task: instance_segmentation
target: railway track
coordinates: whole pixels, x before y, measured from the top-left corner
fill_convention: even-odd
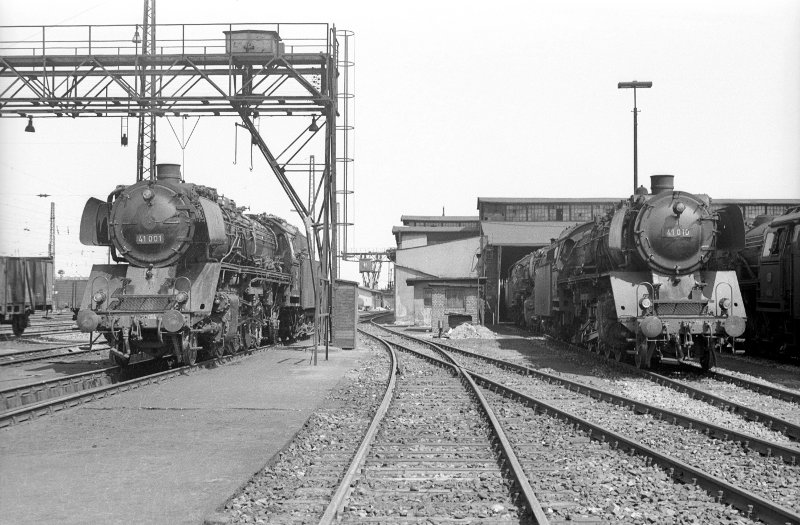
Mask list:
[[[56,329],[48,329],[32,331],[28,330],[18,336],[17,336],[12,333],[0,333],[0,341],[9,341],[14,340],[27,339],[44,336],[50,336],[75,333],[79,333],[79,329],[73,325],[73,326]]]
[[[477,515],[484,522],[544,523],[546,517],[496,416],[474,381],[455,364],[443,359],[443,355],[433,355],[388,341],[389,346],[403,351],[401,378],[394,383],[394,393],[387,392],[387,396],[348,469],[320,523],[397,523],[460,520]]]
[[[583,430],[594,441],[612,443],[612,448],[639,455],[652,465],[657,465],[677,481],[699,487],[707,491],[708,506],[716,499],[735,506],[746,516],[772,523],[800,523],[800,497],[796,488],[800,483],[800,472],[796,463],[800,450],[790,445],[781,447],[779,457],[776,446],[740,433],[737,439],[732,430],[704,425],[702,421],[675,416],[665,418],[663,410],[656,406],[594,390],[594,396],[590,389],[548,374],[544,377],[516,364],[489,360],[484,356],[448,348],[459,353],[459,359],[478,382],[515,399],[519,399],[539,413],[565,419],[572,425]]]
[[[21,364],[55,358],[81,355],[106,350],[110,347],[105,343],[101,343],[94,345],[90,345],[90,348],[85,348],[79,343],[73,344],[65,344],[32,350],[0,355],[0,367]],[[69,349],[79,347],[79,350],[64,352],[59,352],[59,350]]]
[[[608,360],[608,365],[618,371],[634,376],[640,376],[656,384],[686,395],[691,399],[704,402],[723,411],[726,411],[785,435],[794,441],[800,441],[800,393],[736,375],[719,370],[705,374],[699,372],[699,367],[687,365],[671,375],[680,374],[683,379],[675,379],[659,373],[640,369],[627,363]],[[600,361],[604,360],[604,356],[592,352],[582,347],[551,339],[549,342],[562,348],[589,355]]]
[[[130,372],[123,374],[119,367],[112,367],[20,386],[0,392],[8,409],[0,412],[0,429],[57,413],[67,409],[123,392],[158,383],[205,368],[213,367],[251,355],[256,352],[271,348],[271,346],[264,346],[235,353],[199,363],[195,365],[189,365],[128,379]],[[136,366],[149,367],[153,361],[143,361]]]

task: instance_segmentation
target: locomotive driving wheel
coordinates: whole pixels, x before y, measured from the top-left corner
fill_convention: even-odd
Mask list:
[[[257,320],[251,320],[242,327],[243,333],[244,346],[248,349],[256,348],[260,344],[262,337],[262,330],[261,323]]]
[[[197,348],[194,333],[186,332],[181,339],[182,355],[182,360],[185,365],[195,365],[197,361]]]

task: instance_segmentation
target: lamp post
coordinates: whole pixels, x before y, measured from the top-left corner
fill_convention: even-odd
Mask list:
[[[637,114],[638,112],[636,102],[636,88],[652,88],[652,81],[639,82],[635,80],[630,82],[618,82],[618,89],[633,89],[634,97],[633,124],[633,148],[634,172],[633,193],[635,194],[638,187],[638,159],[637,136],[637,129],[638,123]]]

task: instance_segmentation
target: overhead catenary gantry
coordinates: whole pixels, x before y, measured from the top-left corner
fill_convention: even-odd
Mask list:
[[[337,126],[347,88],[341,85],[340,69],[352,67],[349,57],[340,55],[352,33],[328,24],[276,23],[247,23],[239,24],[158,24],[146,28],[146,34],[141,36],[139,24],[120,25],[0,26],[0,117],[44,118],[125,117],[138,118],[147,125],[159,118],[175,116],[234,116],[241,120],[303,222],[309,242],[309,257],[319,257],[321,272],[317,296],[319,317],[326,318],[332,311],[332,282],[338,274],[337,228],[349,222],[337,217],[337,197],[348,189],[337,187],[337,160],[346,163],[352,160],[347,151],[337,155],[337,134],[346,135],[353,126]],[[317,167],[321,170],[312,205],[307,205],[286,175],[292,161],[315,153]],[[295,138],[276,156],[273,152],[284,146],[271,143],[260,134],[258,120],[267,117],[284,117]],[[154,150],[138,162],[155,164]],[[321,151],[313,151],[314,144],[322,142]],[[140,141],[145,139],[140,125]],[[311,140],[322,133],[322,140]]]

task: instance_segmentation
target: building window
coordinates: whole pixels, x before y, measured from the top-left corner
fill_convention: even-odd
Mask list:
[[[523,222],[527,221],[527,205],[510,205],[512,204],[506,206],[506,220],[514,222]]]
[[[590,221],[592,218],[592,205],[581,205],[577,204],[571,206],[571,220],[576,221]]]
[[[549,221],[564,221],[564,209],[562,204],[557,206],[551,206],[549,210]]]
[[[535,204],[530,206],[529,215],[529,220],[534,221],[548,221],[548,213],[547,206],[540,204]]]
[[[764,207],[760,205],[745,205],[745,219],[752,219],[764,213]]]
[[[423,303],[424,307],[432,307],[432,292],[431,288],[424,288],[423,291]]]
[[[447,288],[445,293],[446,297],[446,305],[448,309],[457,309],[462,310],[466,309],[466,288]]]
[[[785,206],[781,205],[766,205],[765,208],[765,213],[768,215],[782,215],[785,211]]]
[[[488,204],[484,204],[482,220],[491,221],[503,221],[505,217],[503,212],[504,210],[504,206],[500,204],[490,204],[486,203]]]
[[[605,216],[608,210],[607,208],[602,205],[594,205],[592,208],[592,217],[595,218],[600,218]]]

